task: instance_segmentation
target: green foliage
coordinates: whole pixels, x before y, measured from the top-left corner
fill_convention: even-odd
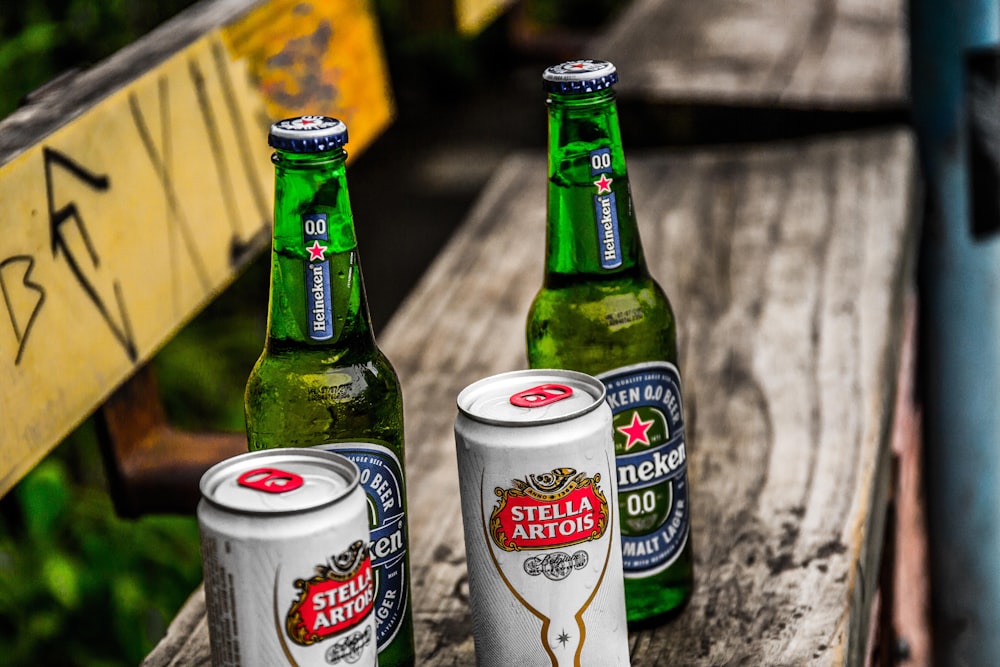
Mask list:
[[[126,0],[12,0],[4,3],[0,18],[0,117],[6,116],[15,109],[23,98],[34,89],[64,72],[92,65],[148,32],[157,25],[192,4],[195,0],[161,0],[157,2],[131,2]]]
[[[164,632],[166,625],[201,578],[197,523],[193,517],[150,517],[128,522],[116,517],[102,477],[96,439],[90,424],[85,424],[39,465],[0,504],[5,520],[0,527],[0,652],[7,666],[50,664],[71,667],[138,664]]]
[[[266,326],[270,257],[265,252],[221,295],[215,299],[190,323],[175,335],[157,355],[155,365],[163,403],[170,421],[179,428],[193,430],[244,431],[243,391],[251,368],[263,349]]]

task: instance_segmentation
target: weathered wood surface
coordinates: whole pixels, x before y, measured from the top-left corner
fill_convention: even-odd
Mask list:
[[[623,77],[617,88],[622,97],[673,105],[698,104],[756,107],[843,110],[892,110],[902,108],[907,98],[907,38],[904,0],[701,0],[634,0],[613,25],[591,44],[587,55],[608,59],[617,65]]]
[[[392,103],[374,15],[365,0],[338,2],[287,0],[206,0],[102,63],[33,96],[30,103],[0,122],[0,312],[0,497],[213,297],[231,282],[251,259],[270,245],[273,171],[266,142],[267,125],[275,118],[320,111],[341,116],[350,124],[352,154],[366,146],[390,122]]]
[[[910,280],[914,235],[914,149],[908,132],[901,130],[763,147],[629,156],[632,185],[648,263],[671,297],[679,320],[689,444],[697,589],[690,607],[671,625],[631,634],[632,665],[860,665],[867,647],[871,603],[876,590],[889,479],[890,434],[905,287]],[[456,395],[468,382],[525,365],[523,320],[543,274],[545,167],[543,156],[515,156],[500,169],[467,220],[390,323],[380,341],[402,377],[407,413],[407,453],[418,664],[431,667],[472,665],[474,661],[453,435]],[[203,594],[198,590],[183,609],[163,644],[148,657],[145,666],[209,665]]]

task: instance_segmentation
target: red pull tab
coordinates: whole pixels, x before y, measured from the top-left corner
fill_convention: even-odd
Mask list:
[[[304,481],[300,475],[274,468],[259,468],[243,473],[238,479],[238,483],[243,486],[267,493],[281,493],[297,489],[303,485]]]
[[[549,405],[572,395],[573,391],[571,387],[559,384],[545,384],[516,393],[510,397],[510,403],[518,407],[534,408]]]

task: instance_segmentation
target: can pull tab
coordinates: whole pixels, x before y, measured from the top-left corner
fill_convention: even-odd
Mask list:
[[[511,404],[520,407],[532,408],[545,406],[571,396],[573,392],[572,388],[566,385],[549,383],[527,389],[512,395],[509,400]]]
[[[297,489],[303,485],[304,481],[300,475],[274,468],[258,468],[243,473],[237,480],[240,485],[263,492],[277,494]]]

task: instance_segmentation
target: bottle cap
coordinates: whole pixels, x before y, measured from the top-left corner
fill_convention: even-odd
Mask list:
[[[618,82],[618,74],[615,66],[607,61],[586,59],[584,60],[575,60],[548,67],[543,74],[543,87],[545,91],[551,93],[576,94],[589,93],[608,88]]]
[[[271,125],[267,143],[272,147],[281,150],[298,153],[315,153],[333,150],[344,146],[348,141],[347,126],[341,121],[333,117],[310,115],[281,120]]]

